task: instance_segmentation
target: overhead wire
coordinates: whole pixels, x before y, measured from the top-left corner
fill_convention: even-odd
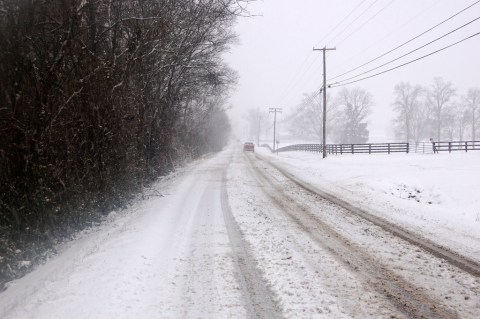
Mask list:
[[[327,42],[329,43],[333,42],[336,39],[344,32],[354,23],[366,13],[372,6],[378,2],[378,0],[376,0],[374,1],[352,21],[346,26],[329,41]]]
[[[295,110],[296,112],[291,116],[287,118],[282,120],[283,123],[287,123],[293,120],[299,116],[303,112],[304,112],[309,105],[315,103],[315,98],[319,96],[321,91],[317,90],[316,90],[314,94],[310,95],[306,95],[303,100],[302,100],[300,109]]]
[[[366,21],[361,25],[358,27],[346,37],[336,44],[335,46],[338,46],[345,41],[371,21],[378,15],[391,5],[395,0],[391,0],[388,4],[383,7],[372,16]]]
[[[354,13],[366,0],[363,0],[356,6],[333,28],[319,41],[314,45],[317,46],[324,40],[334,31],[344,22]]]
[[[329,88],[333,88],[342,86],[362,81],[371,78],[375,77],[380,75],[394,70],[410,64],[423,59],[430,56],[445,50],[449,48],[459,44],[465,41],[480,35],[480,31],[476,33],[471,35],[456,42],[427,54],[415,59],[411,60],[407,62],[380,72],[374,74],[369,76],[345,83],[338,83],[340,84],[335,83],[327,85]]]
[[[416,36],[406,41],[392,49],[366,62],[358,66],[343,73],[333,77],[329,79],[329,81],[333,80],[342,76],[350,73],[357,70],[362,67],[371,63],[395,51],[409,43],[415,40],[434,29],[450,20],[469,9],[480,2],[480,0],[478,0],[470,5],[454,14],[443,20],[439,23],[428,29],[422,32]]]
[[[318,55],[311,61],[305,69],[304,68],[307,64],[312,52],[310,52],[305,58],[298,70],[292,78],[281,96],[277,99],[277,104],[279,100],[283,100],[289,96],[294,88],[298,86],[300,83],[304,83],[306,81],[301,81],[304,77],[306,73],[315,63],[318,59]],[[317,45],[326,38],[334,31],[344,22],[360,7],[367,1],[363,0],[348,13],[343,19],[320,40],[315,46],[319,46]],[[368,6],[362,13],[343,30],[337,36],[343,32],[350,25],[357,20],[371,8],[378,0],[376,0]],[[311,74],[308,81],[314,76]],[[336,37],[332,38],[335,39]]]
[[[358,77],[376,70],[381,68],[396,61],[417,51],[424,48],[429,45],[438,41],[467,26],[480,19],[480,16],[476,18],[451,31],[427,43],[408,52],[394,59],[380,65],[376,67],[363,72],[348,78],[335,82],[335,84],[345,82]]]
[[[297,86],[305,74],[317,60],[319,56],[315,56],[313,60],[310,63],[305,69],[303,69],[304,67],[307,63],[308,59],[311,55],[312,52],[309,52],[309,53],[306,57],[295,75],[289,83],[286,88],[282,95],[280,96],[278,100],[282,100],[289,96],[290,95],[292,90]]]
[[[339,64],[343,64],[344,62],[352,60],[352,58],[357,57],[362,54],[371,49],[387,38],[389,37],[396,32],[408,25],[413,21],[430,10],[435,6],[438,5],[439,2],[435,0],[433,3],[426,7],[420,12],[411,18],[403,24],[394,30],[388,32],[385,36],[370,43],[367,47],[360,51],[356,52],[347,58],[343,59]]]

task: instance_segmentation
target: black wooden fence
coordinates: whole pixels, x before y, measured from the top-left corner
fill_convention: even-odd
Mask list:
[[[435,146],[437,151],[442,152],[465,151],[465,152],[472,151],[480,150],[480,141],[438,141],[440,142],[435,142]],[[414,143],[410,143],[410,153],[433,153],[433,144],[430,142],[416,142]]]
[[[438,152],[442,152],[449,151],[447,152],[458,151],[463,151],[467,152],[469,151],[480,150],[480,141],[438,141],[440,142],[435,142],[435,147]]]
[[[352,154],[365,153],[369,154],[380,153],[433,153],[433,144],[430,142],[419,142],[415,143],[379,143],[357,144],[327,144],[327,154]],[[471,151],[480,150],[480,141],[440,141],[435,143],[435,147],[438,152]],[[294,144],[288,146],[282,147],[276,150],[276,152],[298,151],[317,152],[322,153],[322,144]],[[262,147],[268,147],[272,152],[272,148],[267,144],[263,144]]]
[[[370,154],[375,153],[409,153],[409,143],[370,143],[368,144],[327,144],[327,154],[349,154],[366,153]]]
[[[366,153],[370,154],[377,153],[399,153],[397,152],[408,153],[409,151],[409,143],[369,143],[367,144],[327,144],[326,146],[328,154],[351,154]],[[277,152],[296,151],[318,152],[322,152],[322,144],[295,144],[280,148],[276,150]]]

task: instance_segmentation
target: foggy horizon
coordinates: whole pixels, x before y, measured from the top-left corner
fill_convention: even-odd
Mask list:
[[[238,72],[238,84],[231,94],[229,102],[233,128],[238,137],[245,138],[244,130],[247,125],[242,118],[249,108],[258,108],[267,114],[270,107],[284,108],[279,121],[291,115],[294,108],[300,104],[304,94],[309,94],[319,89],[323,83],[322,52],[312,48],[335,47],[335,51],[327,52],[327,80],[359,66],[389,51],[424,32],[475,2],[469,1],[353,1],[334,2],[307,0],[299,2],[266,0],[252,2],[248,7],[251,17],[239,17],[235,28],[239,41],[231,47],[230,52],[225,55],[230,67]],[[385,142],[394,140],[391,124],[393,114],[394,86],[402,82],[429,87],[435,77],[441,77],[446,82],[451,82],[456,90],[456,101],[469,89],[480,86],[480,60],[476,57],[480,44],[480,37],[475,37],[406,66],[366,80],[344,86],[348,88],[360,87],[373,95],[372,113],[368,118],[369,142]],[[327,82],[327,84],[362,73],[399,57],[477,18],[478,8],[473,6],[437,27],[398,49],[373,62],[343,76]],[[404,63],[435,51],[478,32],[478,20],[435,42],[405,57],[365,75],[367,76]],[[327,92],[333,96],[337,94],[341,88],[330,88]]]

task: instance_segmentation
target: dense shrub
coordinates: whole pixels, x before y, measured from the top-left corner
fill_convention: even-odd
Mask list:
[[[216,0],[66,0],[36,1],[0,0],[0,283],[15,276],[21,268],[13,262],[44,250],[52,243],[126,201],[132,192],[172,169],[177,162],[223,148],[230,129],[223,106],[226,95],[236,77],[220,58],[233,38],[231,26],[244,1]],[[23,249],[29,249],[30,255],[22,257]]]

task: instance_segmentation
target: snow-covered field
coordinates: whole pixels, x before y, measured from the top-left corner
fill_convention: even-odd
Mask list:
[[[307,182],[350,202],[358,207],[365,208],[391,221],[414,229],[425,236],[454,249],[459,250],[480,261],[480,152],[427,154],[364,154],[330,155],[324,160],[319,153],[295,152],[286,152],[273,155],[266,148],[258,148],[257,152],[265,156]]]
[[[270,161],[304,181],[383,218],[480,261],[480,226],[479,213],[480,153],[425,155],[418,154],[331,156],[324,161],[319,154],[299,152],[272,154],[266,149],[257,148],[255,153],[243,153],[241,145],[232,145],[222,152],[205,157],[158,182],[126,210],[110,213],[108,222],[77,235],[77,239],[59,248],[60,253],[24,277],[9,284],[8,289],[0,294],[0,318],[290,318],[405,318],[414,317],[441,318],[477,318],[480,311],[480,279],[402,239],[297,186],[267,162]]]

